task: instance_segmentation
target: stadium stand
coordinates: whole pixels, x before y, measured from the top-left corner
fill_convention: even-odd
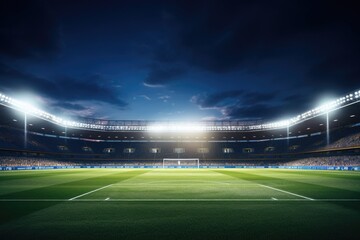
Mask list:
[[[359,103],[345,105],[332,113],[327,132],[325,115],[317,115],[304,120],[288,128],[271,126],[257,122],[250,122],[256,125],[245,125],[249,123],[224,121],[206,123],[216,129],[203,132],[155,132],[144,130],[144,123],[140,121],[112,121],[92,119],[87,119],[77,127],[66,127],[56,122],[56,118],[46,113],[25,118],[5,102],[12,102],[2,95],[0,107],[0,146],[1,166],[71,166],[87,165],[160,166],[163,158],[199,158],[201,166],[213,166],[217,165],[228,166],[281,166],[298,166],[302,165],[313,166],[342,166],[359,165],[358,159],[360,152],[360,112]],[[102,128],[93,131],[92,127]],[[312,114],[305,112],[305,117]]]
[[[59,160],[47,158],[36,157],[4,156],[0,156],[0,166],[5,167],[30,166],[155,166],[162,167],[162,160],[84,160]],[[331,156],[333,157],[313,157],[295,160],[285,160],[281,161],[275,160],[208,160],[200,161],[200,166],[346,166],[360,166],[360,156],[345,156],[337,157]],[[185,163],[181,165],[191,165],[193,164]]]

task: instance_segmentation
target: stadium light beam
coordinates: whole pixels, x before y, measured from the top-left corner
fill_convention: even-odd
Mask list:
[[[27,114],[28,113],[24,112],[24,149],[27,149]]]
[[[235,125],[219,125],[215,124],[211,125],[202,122],[186,123],[177,122],[168,123],[164,123],[159,122],[152,125],[146,123],[143,125],[116,125],[99,124],[96,122],[87,122],[67,120],[44,111],[30,104],[29,101],[21,101],[10,97],[0,93],[0,104],[16,109],[20,111],[54,123],[60,126],[71,128],[117,131],[127,131],[132,130],[139,131],[162,132],[193,132],[216,131],[241,131],[254,130],[277,129],[284,129],[310,119],[330,112],[343,107],[360,102],[360,91],[358,90],[310,110],[290,119],[274,122],[254,124]]]
[[[200,124],[182,123],[174,123],[170,124],[164,124],[154,125],[148,126],[148,131],[153,132],[201,132],[205,131],[205,126],[199,125]]]

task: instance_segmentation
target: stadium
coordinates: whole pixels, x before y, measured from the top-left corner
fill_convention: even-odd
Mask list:
[[[1,112],[1,198],[3,230],[10,236],[23,238],[36,232],[38,239],[78,238],[75,233],[81,231],[81,238],[87,239],[123,237],[133,239],[144,239],[151,230],[154,238],[165,239],[172,237],[179,239],[217,239],[238,237],[262,239],[302,239],[310,237],[352,239],[356,232],[359,216],[360,124],[359,115],[360,91],[355,91],[289,119],[276,122],[244,121],[221,121],[179,122],[107,120],[81,118],[66,120],[4,94],[0,94]],[[147,221],[149,215],[156,220]],[[284,226],[290,230],[283,231]],[[260,227],[264,232],[258,233]]]
[[[1,0],[0,5],[0,238],[6,240],[20,239],[31,240],[112,240],[248,240],[358,239],[360,220],[360,36],[358,4],[354,1],[183,0],[75,0]]]
[[[355,91],[292,118],[276,122],[248,121],[228,121],[176,122],[86,119],[66,120],[20,101],[1,94],[0,98],[2,118],[1,123],[2,133],[1,154],[13,157],[13,162],[3,162],[2,170],[23,169],[22,164],[31,169],[48,168],[86,167],[94,168],[103,166],[121,168],[223,168],[270,167],[324,169],[341,169],[358,170],[359,134],[359,112],[360,92]],[[30,155],[32,159],[28,164],[26,160]],[[25,156],[24,164],[20,161]]]

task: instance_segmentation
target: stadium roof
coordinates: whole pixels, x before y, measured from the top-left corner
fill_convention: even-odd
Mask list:
[[[22,101],[15,99],[4,94],[0,93],[0,104],[53,123],[63,127],[77,129],[99,130],[104,131],[113,131],[117,132],[122,131],[138,131],[161,132],[196,132],[219,131],[250,131],[278,129],[285,129],[302,122],[338,109],[360,102],[360,91],[358,90],[353,92],[303,113],[300,114],[295,117],[275,122],[247,121],[235,121],[231,120],[227,121],[201,121],[195,122],[153,121],[141,121],[92,119],[84,119],[80,118],[75,120],[69,120],[56,116]]]

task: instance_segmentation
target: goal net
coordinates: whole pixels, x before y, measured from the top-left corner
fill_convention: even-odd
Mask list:
[[[199,168],[199,158],[164,158],[163,161],[163,168]]]

